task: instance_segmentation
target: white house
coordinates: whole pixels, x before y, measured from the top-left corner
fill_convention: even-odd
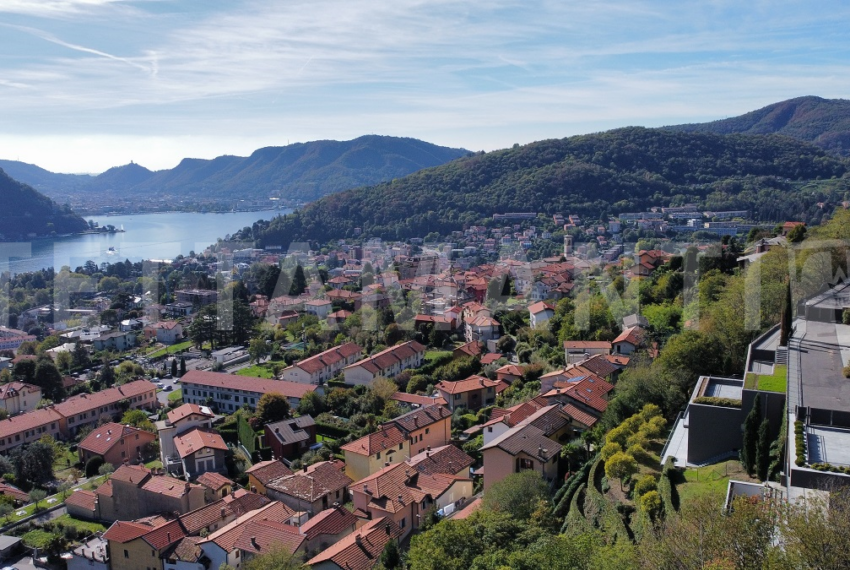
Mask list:
[[[354,343],[349,342],[300,361],[283,370],[281,374],[283,380],[309,384],[318,384],[328,381],[347,366],[355,363],[362,357],[363,351],[361,347]]]
[[[536,328],[545,325],[555,314],[555,309],[551,304],[540,301],[529,306],[530,322],[531,328]]]
[[[381,376],[389,378],[394,376],[406,369],[419,367],[424,359],[426,347],[415,341],[409,341],[386,349],[344,368],[345,384],[370,384],[376,377]]]

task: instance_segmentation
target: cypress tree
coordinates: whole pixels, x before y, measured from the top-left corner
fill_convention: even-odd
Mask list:
[[[770,456],[770,446],[771,444],[769,432],[769,421],[765,416],[761,422],[758,429],[758,433],[756,457],[756,471],[758,479],[762,481],[767,480],[767,476]]]
[[[741,463],[747,473],[752,474],[756,466],[758,432],[761,422],[761,415],[760,394],[756,394],[751,411],[745,419],[743,437],[743,443],[741,451]]]
[[[180,377],[184,376],[186,373],[186,364],[185,357],[181,357],[180,362],[180,368],[179,373],[180,371]]]
[[[782,312],[780,330],[780,346],[787,346],[791,332],[792,324],[792,304],[790,282],[790,278],[786,282],[785,304]]]
[[[303,267],[299,263],[295,268],[289,294],[294,296],[301,295],[307,288],[307,282]]]
[[[177,361],[176,359],[172,359],[171,364],[171,373],[172,377],[177,377],[178,373],[178,368]]]
[[[400,567],[401,563],[401,557],[396,540],[391,539],[387,543],[380,557],[380,561],[384,568],[388,570],[393,570]]]

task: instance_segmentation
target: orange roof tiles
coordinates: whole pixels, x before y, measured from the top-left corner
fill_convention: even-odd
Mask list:
[[[154,434],[128,425],[124,425],[117,423],[112,422],[101,425],[94,430],[79,444],[79,448],[98,455],[105,455],[110,449],[124,438],[133,436],[137,434],[146,440],[153,441],[155,438]]]
[[[197,483],[214,490],[217,490],[229,485],[233,487],[235,483],[223,475],[210,471],[202,474],[196,480]]]
[[[388,541],[401,537],[402,531],[390,518],[380,518],[369,522],[353,533],[347,536],[318,555],[307,561],[307,565],[314,566],[329,561],[346,570],[369,570],[375,566]]]
[[[452,395],[480,390],[486,388],[494,388],[497,393],[502,392],[510,386],[504,381],[495,381],[479,375],[474,375],[464,380],[458,381],[441,381],[436,386],[437,389]]]
[[[203,449],[207,448],[225,451],[228,449],[221,435],[215,432],[204,430],[200,428],[196,428],[174,437],[174,443],[177,451],[181,458],[185,458]]]
[[[381,451],[394,448],[405,441],[406,437],[405,433],[395,425],[381,426],[376,432],[362,437],[341,447],[341,450],[347,453],[355,453],[360,455],[371,456]]]
[[[154,384],[146,380],[139,380],[90,394],[81,394],[72,397],[61,403],[55,405],[53,409],[66,417],[72,416],[114,404],[122,400],[137,397],[147,393],[154,396],[156,389]],[[158,405],[155,397],[150,400],[152,406]]]
[[[339,362],[347,359],[354,355],[362,353],[362,348],[355,343],[349,342],[333,348],[311,357],[300,361],[292,365],[311,374],[318,372],[325,368],[330,367]]]
[[[180,380],[185,384],[193,384],[211,387],[238,390],[243,390],[250,393],[264,394],[269,393],[279,393],[288,398],[301,398],[305,393],[315,391],[318,386],[280,380],[275,380],[205,371],[191,370]]]
[[[263,461],[254,465],[246,471],[247,474],[252,475],[264,486],[270,481],[277,478],[293,474],[292,470],[279,460]]]
[[[210,408],[205,406],[201,406],[197,404],[193,404],[187,403],[169,411],[167,415],[168,421],[172,424],[177,423],[183,419],[195,414],[213,418],[214,414]]]
[[[355,526],[358,520],[356,516],[345,508],[341,506],[336,506],[320,512],[301,526],[301,530],[309,541],[321,535],[335,535],[339,534],[347,529]]]

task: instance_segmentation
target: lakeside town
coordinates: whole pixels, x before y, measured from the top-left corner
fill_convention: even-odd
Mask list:
[[[595,531],[607,545],[688,511],[686,502],[705,500],[720,512],[750,513],[739,500],[772,511],[780,505],[824,501],[850,477],[846,399],[848,282],[794,284],[776,278],[822,235],[793,220],[768,228],[744,222],[747,212],[699,212],[687,206],[619,216],[606,224],[583,224],[577,216],[499,215],[491,226],[471,226],[440,245],[429,240],[340,242],[321,247],[258,248],[222,241],[197,254],[161,262],[102,264],[6,277],[8,326],[0,328],[2,388],[0,518],[7,550],[26,544],[44,567],[200,570],[294,564],[320,569],[394,568],[434,554],[433,530],[499,511],[533,527],[540,516],[561,533]],[[677,243],[662,236],[673,219],[712,238]],[[841,228],[846,209],[823,228]],[[743,287],[762,292],[750,300]],[[829,242],[822,251],[841,256]]]

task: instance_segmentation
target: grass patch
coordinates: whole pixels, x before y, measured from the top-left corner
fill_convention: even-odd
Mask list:
[[[450,351],[430,350],[426,352],[424,358],[427,361],[432,361],[446,356],[453,353]]]
[[[251,366],[239,370],[234,374],[238,375],[271,379],[274,377],[273,372],[266,364],[260,364]]]
[[[150,469],[157,468],[162,468],[163,466],[162,462],[159,460],[153,460],[146,463],[145,462],[145,467]]]
[[[676,483],[676,488],[680,497],[680,504],[684,504],[688,501],[698,497],[708,495],[721,502],[724,500],[728,485],[730,479],[756,482],[744,470],[738,460],[729,460],[717,464],[698,468],[688,469],[681,473]]]
[[[773,374],[767,375],[761,375],[750,372],[746,374],[744,386],[747,389],[755,389],[772,392],[785,393],[787,388],[787,365],[774,365]]]
[[[167,396],[168,401],[173,402],[182,400],[182,389],[178,389],[173,391]]]
[[[106,530],[105,526],[99,523],[77,519],[68,514],[65,514],[53,520],[57,525],[61,524],[62,526],[75,528],[80,534],[102,532]]]
[[[150,359],[157,358],[164,356],[168,354],[173,354],[184,351],[192,347],[192,340],[179,343],[163,348],[159,349],[147,354],[146,357]]]

